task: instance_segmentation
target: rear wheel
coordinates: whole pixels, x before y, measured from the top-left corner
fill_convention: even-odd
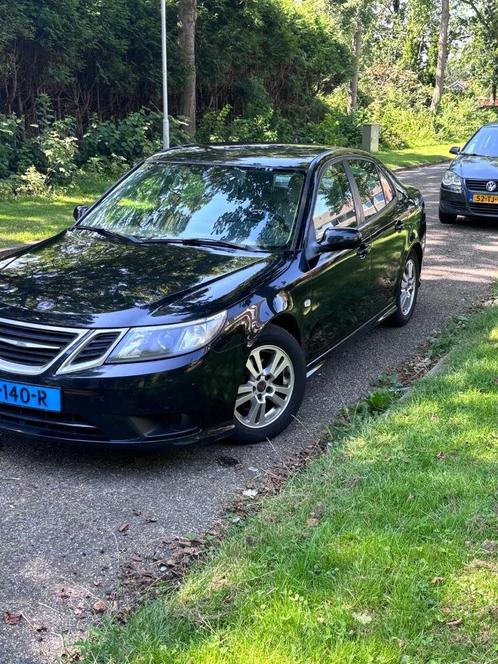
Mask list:
[[[402,277],[398,285],[396,297],[397,311],[387,320],[391,324],[398,327],[406,325],[411,318],[415,308],[418,292],[420,268],[418,259],[415,253],[410,253],[404,265]]]
[[[303,399],[306,379],[306,367],[303,351],[294,337],[285,330],[276,326],[270,326],[260,334],[255,345],[251,350],[245,366],[243,378],[237,393],[234,413],[235,435],[236,442],[245,443],[256,443],[276,436],[286,428],[297,412]]]
[[[439,209],[439,219],[441,223],[446,224],[451,224],[455,223],[457,219],[457,215],[455,214],[446,213]]]

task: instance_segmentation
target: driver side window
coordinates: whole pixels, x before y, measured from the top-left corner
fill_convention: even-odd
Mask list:
[[[323,174],[319,183],[313,216],[313,220],[317,241],[321,240],[326,229],[333,226],[356,227],[356,215],[353,196],[348,178],[342,163],[336,163],[329,167]]]

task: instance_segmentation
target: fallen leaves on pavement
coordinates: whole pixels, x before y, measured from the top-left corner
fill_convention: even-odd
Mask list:
[[[3,618],[5,624],[10,625],[16,625],[21,621],[23,617],[22,613],[18,612],[5,612]]]
[[[101,600],[97,600],[93,605],[93,611],[96,613],[103,613],[107,610],[107,606],[106,603]]]

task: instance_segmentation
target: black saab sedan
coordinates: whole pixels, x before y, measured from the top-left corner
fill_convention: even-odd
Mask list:
[[[452,147],[450,153],[458,155],[444,175],[441,186],[439,212],[439,219],[444,224],[455,223],[458,215],[474,218],[498,218],[498,122],[482,126],[462,148]]]
[[[0,428],[36,438],[87,444],[140,445],[181,445],[232,434],[237,441],[248,443],[269,439],[283,430],[294,417],[302,401],[306,380],[336,346],[367,325],[389,320],[396,325],[406,325],[415,310],[425,239],[424,205],[418,190],[404,186],[369,154],[338,149],[300,146],[255,145],[176,148],[153,156],[127,174],[92,207],[75,209],[76,224],[54,237],[4,258],[0,265]]]

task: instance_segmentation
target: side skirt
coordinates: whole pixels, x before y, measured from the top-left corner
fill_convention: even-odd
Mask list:
[[[381,313],[374,316],[361,326],[336,343],[326,351],[307,364],[307,378],[311,377],[316,371],[318,371],[329,354],[341,345],[352,338],[357,334],[384,321],[397,310],[397,305],[392,305]]]

